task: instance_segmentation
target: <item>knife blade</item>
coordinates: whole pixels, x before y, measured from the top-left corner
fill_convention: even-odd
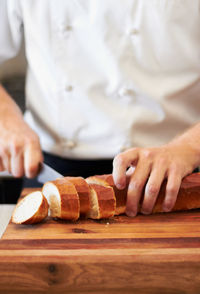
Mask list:
[[[57,178],[61,178],[64,176],[46,164],[45,163],[41,163],[40,166],[40,170],[38,174],[35,178],[37,181],[43,184],[48,181],[56,180]],[[14,176],[10,173],[6,171],[2,171],[4,172],[0,172],[0,177],[12,177]]]
[[[45,163],[41,163],[40,171],[38,175],[37,174],[36,178],[38,181],[39,182],[44,184],[45,182],[55,180],[58,178],[62,178],[64,176],[46,164]]]

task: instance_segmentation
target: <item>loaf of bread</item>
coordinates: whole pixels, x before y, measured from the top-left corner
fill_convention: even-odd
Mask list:
[[[113,189],[112,187],[106,187],[99,185],[93,184],[89,184],[90,190],[90,197],[89,195],[90,203],[90,209],[87,215],[88,218],[96,219],[107,218],[114,216],[116,208],[116,201]]]
[[[85,178],[79,177],[64,177],[68,180],[74,185],[78,194],[80,203],[80,215],[84,217],[89,213],[90,209],[90,198],[89,200],[90,194],[90,189],[88,183],[83,179]]]
[[[185,177],[182,181],[177,198],[175,205],[172,210],[173,211],[181,211],[195,209],[200,208],[200,173],[194,173]],[[158,213],[163,212],[162,206],[165,196],[166,185],[166,181],[164,181],[161,187],[154,209],[153,208],[153,213]]]
[[[42,189],[42,192],[46,198],[49,204],[50,210],[50,216],[53,217],[68,220],[76,220],[79,218],[80,214],[80,203],[79,199],[78,194],[74,185],[68,179],[64,178],[59,178],[59,179],[45,183]]]
[[[115,215],[119,215],[125,213],[126,206],[127,192],[127,186],[125,189],[121,190],[117,189],[117,187],[115,186],[112,174],[105,174],[103,175],[97,175],[86,178],[87,183],[92,184],[97,184],[106,187],[111,187],[113,188],[116,199],[116,208]]]
[[[48,203],[46,199],[40,191],[36,191],[29,194],[19,201],[16,206],[12,215],[12,222],[16,224],[31,224],[38,223],[44,220],[48,215]]]
[[[127,191],[127,187],[123,190],[119,190],[115,187],[113,179],[111,174],[107,175],[98,175],[90,177],[85,180],[80,177],[67,177],[58,179],[44,184],[42,192],[38,191],[31,193],[18,202],[13,214],[12,219],[13,222],[19,224],[30,224],[42,221],[48,215],[48,203],[50,210],[50,216],[62,219],[71,220],[77,220],[81,214],[85,217],[94,219],[109,218],[124,213],[126,208]],[[200,208],[200,173],[194,173],[184,178],[181,184],[176,203],[172,210],[173,211],[187,210]],[[166,185],[166,179],[162,185],[154,208],[152,213],[158,213],[163,212],[162,206],[165,197]],[[142,197],[141,199],[140,208],[142,205]]]
[[[178,211],[194,209],[200,208],[200,173],[193,173],[193,174],[186,176],[182,181],[177,198],[175,205],[171,211]],[[105,175],[97,175],[89,177],[85,180],[89,183],[94,183],[105,186],[109,186],[113,187],[115,193],[116,199],[116,211],[115,215],[121,214],[125,213],[126,208],[127,190],[128,187],[122,190],[118,190],[114,184],[113,178],[111,174]],[[162,206],[165,197],[166,185],[166,179],[162,185],[155,205],[152,213],[159,213],[163,212]],[[143,197],[141,197],[141,201],[140,206],[142,206],[142,201]],[[139,207],[139,213],[140,209]]]

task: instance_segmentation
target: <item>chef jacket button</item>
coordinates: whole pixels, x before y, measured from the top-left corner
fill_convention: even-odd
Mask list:
[[[74,88],[70,85],[69,85],[65,87],[66,92],[71,92],[73,89]]]
[[[132,90],[128,88],[122,88],[119,90],[119,94],[121,97],[125,96],[129,96],[133,94],[133,90]]]
[[[74,28],[70,25],[68,25],[61,23],[58,28],[59,32],[63,35],[61,36],[65,35],[63,36],[68,36],[73,29]]]
[[[70,149],[72,149],[76,146],[76,142],[72,140],[69,140],[65,142],[65,146]]]
[[[71,25],[67,25],[65,28],[66,31],[72,31],[72,26]]]
[[[131,36],[135,36],[139,34],[139,30],[135,28],[134,28],[130,30],[129,33]]]

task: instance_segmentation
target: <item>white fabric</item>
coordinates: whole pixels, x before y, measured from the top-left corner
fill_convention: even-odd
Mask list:
[[[71,158],[111,158],[123,149],[133,146],[156,146],[165,143],[198,121],[200,117],[200,0],[69,0],[0,0],[0,63],[17,54],[21,42],[23,31],[25,36],[26,54],[28,63],[26,93],[27,107],[25,118],[30,125],[40,136],[43,149],[52,153]]]

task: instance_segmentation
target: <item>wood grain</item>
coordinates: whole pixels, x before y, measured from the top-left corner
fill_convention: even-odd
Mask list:
[[[107,220],[98,221],[81,219],[75,222],[63,221],[57,221],[49,218],[41,224],[33,225],[15,225],[10,222],[0,242],[0,293],[92,293],[111,293],[169,294],[200,293],[200,210],[192,210],[194,211],[152,215],[148,216],[139,215],[135,218],[129,218],[123,215]],[[30,191],[23,192],[24,195]]]

